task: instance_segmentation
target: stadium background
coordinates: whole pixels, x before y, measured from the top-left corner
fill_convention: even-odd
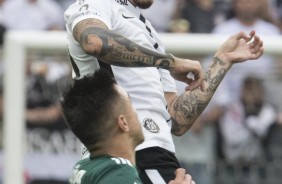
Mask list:
[[[1,140],[0,163],[0,183],[8,184],[13,183],[35,183],[45,179],[50,184],[61,184],[66,183],[72,166],[80,156],[80,146],[79,142],[66,127],[59,112],[58,101],[64,88],[71,80],[71,70],[67,52],[64,32],[18,31],[6,33],[6,41],[0,50],[1,94],[0,101],[2,105],[0,109],[2,121],[0,135]],[[247,176],[243,174],[243,169],[239,166],[233,170],[233,175],[239,184],[249,179],[250,184],[257,175],[261,179],[260,183],[271,184],[280,184],[282,177],[282,127],[275,124],[269,130],[265,146],[265,152],[269,159],[262,159],[259,164],[252,168]],[[208,34],[188,33],[183,34],[161,33],[162,39],[167,46],[168,51],[178,56],[195,59],[204,62],[215,50],[226,37],[222,36],[213,36]],[[268,99],[277,107],[278,112],[282,112],[282,72],[280,66],[282,66],[282,53],[281,36],[269,37],[265,40],[266,54],[274,57],[278,65],[266,74],[266,77]],[[205,160],[210,181],[208,183],[220,184],[231,183],[226,162],[218,158],[216,147],[217,147],[215,125],[211,125],[208,131],[214,141],[207,142],[201,150],[206,151]],[[193,155],[202,155],[202,153],[192,149],[187,154],[179,155],[182,159]],[[4,159],[4,153],[10,153],[9,159]],[[185,142],[176,147],[189,147]],[[198,161],[192,159],[192,163],[197,165]],[[21,107],[27,107],[21,111]]]

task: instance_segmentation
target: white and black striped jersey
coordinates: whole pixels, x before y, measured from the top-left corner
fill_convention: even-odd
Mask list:
[[[87,74],[93,73],[100,66],[96,58],[86,54],[81,48],[79,43],[74,40],[72,33],[74,26],[80,21],[90,18],[98,19],[104,22],[110,30],[131,40],[143,46],[159,52],[164,53],[166,49],[149,21],[144,18],[137,7],[133,6],[129,1],[123,0],[78,0],[66,10],[65,15],[66,27],[68,35],[68,46],[70,54],[73,59],[73,77],[80,78]],[[137,111],[139,119],[144,130],[145,140],[136,150],[148,147],[157,146],[162,147],[170,151],[174,152],[174,145],[172,140],[170,131],[171,127],[170,120],[170,116],[166,108],[167,104],[164,96],[164,92],[176,92],[175,82],[167,70],[154,67],[146,67],[140,68],[112,66],[112,70],[118,84],[122,86],[131,96],[132,102]]]

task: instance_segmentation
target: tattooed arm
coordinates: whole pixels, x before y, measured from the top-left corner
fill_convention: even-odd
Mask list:
[[[75,38],[81,45],[84,51],[88,54],[97,57],[106,63],[115,65],[120,66],[143,67],[148,66],[154,66],[167,69],[174,65],[174,60],[172,55],[168,54],[161,54],[146,48],[142,47],[126,38],[114,33],[107,29],[106,25],[102,22],[96,19],[86,19],[86,20],[79,22],[77,26],[75,26],[74,30],[74,34]]]
[[[235,63],[242,62],[247,60],[256,59],[262,55],[263,51],[263,46],[262,42],[259,37],[255,35],[255,32],[251,32],[249,36],[241,32],[229,38],[218,50],[214,57],[212,62],[205,74],[204,85],[204,90],[195,89],[194,91],[187,91],[178,97],[170,93],[166,93],[166,98],[168,102],[168,109],[171,116],[173,122],[172,127],[172,133],[179,136],[183,134],[189,130],[195,121],[201,114],[208,104],[220,83],[231,66]],[[255,39],[251,43],[247,43],[253,38]]]
[[[231,65],[225,63],[217,57],[214,57],[212,64],[206,72],[204,82],[205,87],[203,91],[196,89],[193,91],[188,91],[177,97],[175,95],[173,99],[173,94],[166,94],[166,98],[169,102],[169,111],[173,122],[172,127],[172,133],[178,136],[184,134],[188,130],[189,130],[195,121],[200,115],[204,110],[210,101],[213,95],[221,81]]]
[[[191,60],[177,58],[170,54],[163,54],[147,48],[140,45],[120,35],[116,34],[107,28],[107,26],[101,21],[97,19],[88,19],[81,21],[74,27],[73,34],[75,40],[79,42],[84,52],[88,54],[96,57],[100,60],[108,64],[112,65],[128,67],[156,67],[161,68],[168,69],[173,77],[177,80],[190,84],[190,90],[197,88],[201,85],[204,78],[204,74],[201,66],[199,62]],[[193,73],[196,79],[192,80],[187,77],[189,72]]]

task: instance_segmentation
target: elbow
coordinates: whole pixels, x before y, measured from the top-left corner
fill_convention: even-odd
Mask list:
[[[187,124],[183,125],[175,123],[173,123],[171,131],[172,134],[176,136],[181,136],[187,132],[191,127],[191,126]]]
[[[101,55],[102,51],[103,44],[101,39],[98,36],[94,35],[88,35],[88,37],[87,41],[86,41],[82,43],[81,44],[83,49],[86,54],[91,55],[95,57],[97,57]]]
[[[185,131],[171,131],[172,134],[178,137],[179,137],[185,134],[187,132]]]

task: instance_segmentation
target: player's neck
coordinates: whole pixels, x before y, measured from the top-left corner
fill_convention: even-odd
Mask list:
[[[108,139],[112,141],[104,142],[103,141],[103,145],[100,146],[99,149],[96,149],[91,152],[91,156],[94,157],[100,156],[103,155],[109,155],[113,157],[119,157],[124,158],[128,160],[134,165],[135,165],[135,148],[134,146],[130,146],[132,145],[129,141],[125,140],[116,139],[112,138],[114,139]]]
[[[134,165],[136,165],[135,156],[135,150],[129,150],[128,148],[124,148],[118,147],[120,148],[113,149],[108,151],[108,155],[110,155],[114,157],[120,157],[128,160]]]

